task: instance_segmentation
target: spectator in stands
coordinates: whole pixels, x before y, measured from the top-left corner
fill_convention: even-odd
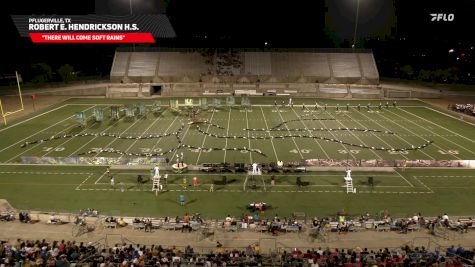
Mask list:
[[[58,217],[57,219],[54,213],[52,215],[51,213],[49,220],[48,219],[48,224],[57,224],[61,223],[61,221]]]
[[[127,224],[122,216],[118,221],[118,226],[123,227],[127,226]]]
[[[20,222],[25,223],[30,223],[31,221],[30,215],[26,212],[20,212],[19,215]]]
[[[152,222],[150,218],[147,218],[144,223],[144,228],[145,232],[152,232]]]

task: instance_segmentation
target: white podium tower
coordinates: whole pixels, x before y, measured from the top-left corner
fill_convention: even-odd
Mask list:
[[[348,174],[344,177],[346,188],[346,193],[356,193],[356,188],[353,187],[352,179],[351,174],[351,169],[349,169],[345,172]]]

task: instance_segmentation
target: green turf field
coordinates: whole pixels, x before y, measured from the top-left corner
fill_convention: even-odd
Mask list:
[[[220,179],[219,175],[192,173],[182,176],[171,174],[165,192],[156,197],[151,191],[151,181],[139,187],[135,181],[138,174],[148,175],[147,171],[115,170],[116,181],[125,183],[126,192],[121,192],[117,186],[111,187],[103,166],[37,166],[20,164],[23,157],[127,157],[146,154],[163,155],[173,163],[179,153],[184,153],[185,162],[193,165],[211,162],[299,162],[306,159],[358,160],[363,159],[473,160],[475,156],[475,126],[442,113],[419,101],[398,101],[396,109],[389,101],[389,108],[379,106],[380,101],[343,101],[315,99],[294,99],[294,107],[280,107],[285,98],[252,98],[252,107],[246,109],[238,107],[222,107],[217,110],[202,111],[198,116],[210,123],[200,125],[187,125],[188,116],[175,114],[169,107],[159,115],[148,113],[145,118],[111,120],[107,118],[101,123],[89,122],[83,129],[72,119],[75,112],[84,111],[89,118],[94,108],[99,107],[108,115],[110,105],[144,103],[150,108],[154,101],[136,100],[72,99],[0,129],[0,198],[6,198],[17,208],[62,211],[74,211],[90,207],[106,213],[134,215],[175,215],[184,211],[201,213],[211,217],[222,217],[229,213],[240,215],[247,204],[254,201],[266,201],[274,207],[269,213],[278,213],[284,216],[296,211],[303,211],[310,215],[328,215],[344,208],[350,213],[373,212],[388,209],[392,214],[409,215],[415,212],[436,215],[446,212],[454,214],[472,214],[474,210],[471,206],[475,181],[475,171],[467,169],[425,169],[385,172],[353,172],[354,183],[359,193],[347,195],[342,187],[344,172],[316,172],[301,174],[302,180],[310,182],[309,186],[298,188],[295,184],[295,175],[276,175],[276,186],[270,186],[270,176],[261,176],[252,181],[244,175],[226,174],[229,182],[226,186],[215,186],[215,192],[208,192],[212,179]],[[186,194],[187,206],[179,207],[178,194]],[[367,176],[374,176],[375,186],[371,188],[366,185]],[[200,180],[195,192],[191,181],[195,174]],[[242,190],[252,183],[256,184],[256,190]],[[183,178],[187,179],[188,186],[183,187]],[[103,149],[113,149],[116,153],[107,152]],[[315,110],[316,101],[320,107]],[[274,107],[275,100],[279,108]]]
[[[286,107],[277,109],[270,103],[258,104],[249,109],[223,107],[216,111],[202,111],[199,116],[213,124],[202,124],[200,133],[197,126],[185,124],[179,135],[183,145],[194,147],[196,149],[180,148],[164,155],[173,162],[177,154],[183,152],[187,163],[196,164],[211,162],[275,162],[279,160],[286,162],[299,162],[305,159],[439,159],[455,160],[475,158],[475,126],[452,118],[429,107],[418,101],[407,101],[398,103],[398,108],[386,108],[378,109],[379,101],[370,102],[372,106],[370,111],[366,110],[367,101],[328,102],[327,110],[314,109],[315,99],[297,99],[293,108]],[[106,115],[112,102],[105,100],[72,100],[32,118],[0,130],[0,163],[20,163],[22,156],[49,157],[69,157],[84,154],[91,157],[120,157],[125,155],[101,151],[100,149],[111,148],[124,153],[163,153],[179,146],[177,138],[173,134],[180,130],[182,122],[187,122],[187,115],[176,115],[167,108],[159,117],[150,113],[144,118],[128,120],[124,117],[116,121],[105,120],[101,123],[89,122],[85,128],[79,127],[72,117],[76,111],[84,111],[89,118],[94,107],[102,107]],[[210,151],[209,148],[225,148],[229,149],[246,147],[245,151]],[[396,149],[409,149],[427,144],[428,140],[434,142],[423,149],[399,151]],[[20,147],[23,143],[48,139],[54,136],[59,138]],[[89,134],[88,136],[75,136],[66,139],[62,135]],[[144,136],[155,135],[160,137],[147,139],[135,139]],[[263,154],[248,151],[252,149],[259,149]],[[361,112],[356,109],[357,103],[362,105]],[[307,102],[306,108],[302,109],[301,102]],[[101,136],[114,133],[115,137]],[[318,99],[320,106],[324,106],[324,102]],[[336,112],[336,105],[340,105],[340,110]],[[164,137],[160,136],[168,133],[172,134]],[[346,110],[347,102],[351,106]]]
[[[375,213],[387,209],[393,216],[411,216],[415,212],[421,212],[425,215],[439,215],[445,212],[454,215],[473,215],[475,208],[471,205],[475,200],[475,173],[470,170],[410,169],[387,172],[353,172],[354,185],[357,189],[358,194],[346,194],[343,185],[344,172],[311,172],[300,174],[302,180],[310,182],[309,186],[297,188],[294,175],[275,175],[276,185],[271,187],[270,176],[260,176],[255,179],[256,189],[243,191],[245,175],[224,174],[229,182],[226,186],[215,185],[214,192],[208,192],[212,179],[220,179],[222,174],[189,173],[182,175],[170,173],[165,190],[156,196],[151,190],[151,183],[147,171],[133,171],[129,170],[113,171],[115,178],[115,187],[111,186],[104,167],[27,166],[3,165],[0,174],[0,197],[8,199],[18,209],[64,212],[71,211],[76,213],[79,209],[94,208],[105,214],[140,216],[176,216],[186,212],[191,213],[198,212],[209,218],[220,218],[230,214],[238,216],[246,212],[245,206],[252,202],[265,202],[273,206],[265,215],[271,217],[276,213],[282,216],[288,216],[294,212],[304,212],[310,216],[328,216],[343,208],[353,216],[366,212]],[[138,185],[135,178],[141,173],[147,180],[145,184]],[[180,206],[177,199],[181,193],[186,196],[186,206]],[[367,186],[367,176],[374,176],[374,187]],[[192,176],[197,176],[199,183],[196,189],[192,185]],[[124,182],[125,192],[121,192],[118,182]],[[183,178],[187,179],[187,186],[183,188]]]

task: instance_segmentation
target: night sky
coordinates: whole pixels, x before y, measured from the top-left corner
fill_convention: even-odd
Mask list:
[[[357,0],[297,1],[244,0],[238,1],[212,0],[132,0],[134,14],[166,13],[179,37],[169,40],[157,40],[156,46],[167,47],[219,47],[230,48],[249,47],[263,49],[295,47],[350,47],[353,38]],[[450,1],[426,0],[360,0],[357,36],[357,47],[372,48],[377,57],[391,57],[396,51],[407,56],[409,61],[417,54],[424,53],[434,58],[451,46],[466,50],[474,44],[475,32],[474,27],[475,0],[454,0]],[[52,65],[69,63],[88,73],[107,74],[116,45],[44,45],[33,44],[26,38],[20,38],[9,16],[4,14],[0,21],[4,25],[1,73],[10,72],[15,69],[27,69],[31,62],[47,62]],[[62,14],[66,15],[95,13],[102,14],[126,14],[130,12],[130,5],[128,0],[37,1],[17,0],[8,2],[7,14]],[[431,22],[429,13],[455,13],[454,22]],[[378,66],[385,72],[385,67],[392,68],[394,63],[390,66]]]

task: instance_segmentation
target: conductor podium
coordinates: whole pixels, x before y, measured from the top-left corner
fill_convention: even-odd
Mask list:
[[[189,166],[185,163],[176,163],[172,165],[173,171],[176,173],[183,173],[187,171],[188,167]]]

